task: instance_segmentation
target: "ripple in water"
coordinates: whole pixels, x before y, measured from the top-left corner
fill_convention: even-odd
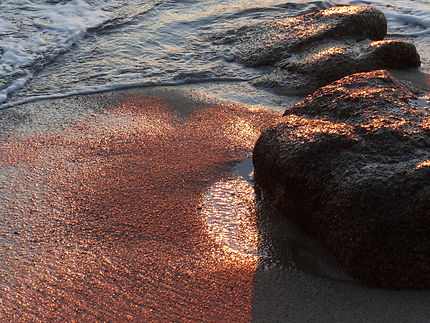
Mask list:
[[[220,181],[211,186],[203,198],[202,214],[205,221],[209,235],[220,245],[232,252],[247,255],[266,257],[258,252],[258,242],[259,236],[258,232],[256,215],[254,205],[255,197],[254,190],[250,183],[242,177],[238,177],[228,180]]]
[[[333,280],[352,281],[350,277],[343,271],[320,242],[304,234],[301,229],[273,208],[269,207],[263,210],[262,206],[267,203],[262,204],[256,210],[256,197],[252,183],[252,175],[248,175],[252,169],[251,159],[246,159],[237,166],[238,176],[217,182],[209,188],[203,198],[201,213],[207,229],[208,235],[222,248],[233,254],[250,257],[257,257],[262,264],[279,266],[297,270]]]

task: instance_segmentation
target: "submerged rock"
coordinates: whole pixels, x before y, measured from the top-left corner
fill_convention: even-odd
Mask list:
[[[322,86],[350,74],[378,69],[395,68],[408,68],[420,66],[420,58],[414,45],[409,42],[396,40],[382,41],[387,31],[387,22],[384,14],[375,8],[364,6],[337,6],[299,16],[273,20],[262,24],[244,27],[234,32],[235,38],[225,36],[226,41],[233,42],[233,46],[238,62],[250,67],[265,66],[275,67],[270,73],[253,81],[255,85],[280,89],[287,93],[309,93]]]
[[[430,160],[430,109],[427,103],[417,98],[388,72],[379,70],[351,75],[318,90],[290,109],[260,136],[254,150],[255,179],[262,192],[263,198],[269,200],[290,219],[302,226],[308,234],[321,240],[346,271],[359,281],[376,286],[410,288],[430,288]]]

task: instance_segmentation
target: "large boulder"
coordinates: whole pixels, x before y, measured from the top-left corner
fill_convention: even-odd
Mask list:
[[[263,199],[269,200],[290,219],[300,225],[308,234],[321,240],[340,264],[351,276],[364,283],[377,286],[408,288],[430,288],[430,113],[428,102],[418,98],[386,71],[380,70],[351,75],[321,88],[285,112],[284,116],[263,132],[255,145],[253,159],[255,170],[255,180],[262,192]]]
[[[375,8],[364,6],[338,6],[313,12],[298,16],[272,20],[262,23],[243,27],[237,30],[229,31],[219,37],[218,42],[224,41],[231,45],[236,55],[236,61],[249,67],[268,66],[274,67],[268,73],[253,81],[254,85],[272,88],[289,93],[300,94],[309,93],[322,86],[350,74],[378,69],[420,67],[420,58],[414,45],[409,42],[397,40],[382,41],[387,31],[387,22],[384,14]]]

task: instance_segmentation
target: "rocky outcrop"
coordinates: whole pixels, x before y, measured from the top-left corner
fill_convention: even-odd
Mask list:
[[[430,155],[430,109],[427,102],[419,99],[386,71],[380,70],[348,76],[319,89],[304,100],[286,111],[284,115],[263,133],[256,143],[253,158],[256,182],[262,191],[262,197],[269,200],[289,218],[300,225],[308,234],[321,240],[346,271],[359,281],[376,286],[410,288],[430,288]]]
[[[293,53],[301,51],[308,46],[326,40],[350,39],[359,40],[367,39],[376,40],[381,40],[385,37],[387,30],[387,21],[382,12],[371,7],[361,6],[339,6],[323,10],[320,10],[299,16],[273,20],[259,25],[249,26],[239,30],[238,37],[239,42],[236,48],[238,55],[237,60],[247,66],[254,66],[271,65],[281,61]]]
[[[261,24],[249,26],[230,32],[235,37],[231,38],[227,32],[224,38],[228,43],[232,42],[233,49],[237,56],[236,61],[249,67],[272,66],[272,71],[253,81],[254,85],[272,88],[288,93],[298,94],[309,93],[322,86],[350,74],[378,69],[397,68],[407,68],[420,66],[420,58],[414,45],[409,42],[396,40],[382,41],[387,31],[387,22],[384,14],[375,8],[364,6],[338,6],[295,17],[274,20]]]
[[[300,94],[306,94],[311,92],[324,85],[328,84],[345,76],[360,72],[365,72],[380,69],[386,69],[390,68],[401,69],[420,66],[420,58],[414,45],[409,42],[397,40],[387,40],[375,41],[365,40],[359,41],[343,40],[341,41],[328,41],[319,43],[303,52],[298,53],[282,60],[274,71],[255,80],[254,84],[266,87],[283,88],[287,93]]]

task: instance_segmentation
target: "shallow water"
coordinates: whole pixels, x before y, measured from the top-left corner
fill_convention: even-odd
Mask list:
[[[87,0],[55,1],[5,0],[0,5],[0,47],[3,53],[0,59],[0,100],[4,105],[33,98],[96,91],[136,85],[166,85],[189,84],[202,85],[223,82],[220,90],[212,89],[212,94],[221,96],[231,86],[236,94],[230,98],[247,103],[253,103],[260,90],[251,90],[244,83],[260,75],[261,71],[243,67],[231,61],[235,54],[228,45],[215,45],[209,40],[213,33],[268,19],[299,14],[313,9],[330,7],[337,3],[371,5],[378,7],[387,15],[389,26],[389,37],[411,40],[418,46],[423,62],[422,70],[429,72],[430,32],[430,4],[425,1],[303,1],[287,2],[279,0],[254,1],[250,0],[232,1],[174,1],[138,0],[130,1],[116,0],[94,1]],[[271,94],[263,100],[270,102],[283,101],[276,95]]]

